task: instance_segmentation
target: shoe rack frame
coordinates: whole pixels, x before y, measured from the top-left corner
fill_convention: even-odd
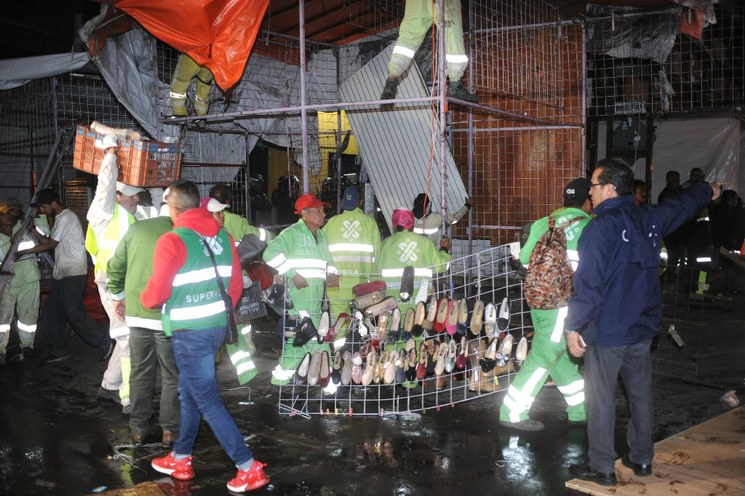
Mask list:
[[[366,386],[360,384],[340,385],[334,394],[328,394],[318,385],[314,386],[294,384],[292,379],[289,384],[279,386],[278,408],[279,414],[309,418],[313,416],[378,416],[419,414],[471,401],[506,390],[519,367],[515,361],[514,348],[509,360],[513,366],[508,365],[501,375],[497,375],[493,386],[489,385],[490,380],[482,376],[480,383],[469,382],[473,369],[472,364],[477,363],[482,353],[478,346],[478,340],[488,341],[483,329],[478,337],[466,331],[469,341],[468,365],[464,371],[455,370],[443,374],[444,386],[437,388],[437,376],[428,376],[418,382],[415,388],[407,388],[399,384],[372,383]],[[510,297],[510,321],[507,331],[513,335],[515,346],[522,336],[531,337],[532,329],[528,308],[523,298],[522,283],[510,262],[509,245],[502,245],[452,260],[449,271],[434,282],[434,293],[437,298],[445,297],[459,299],[465,297],[468,303],[470,321],[474,304],[479,297],[485,304],[492,302],[498,307],[505,296]],[[449,336],[444,331],[431,338],[446,340]],[[358,349],[365,343],[351,342],[353,349]],[[460,342],[461,335],[455,334],[455,338]],[[331,323],[336,320],[332,314]]]

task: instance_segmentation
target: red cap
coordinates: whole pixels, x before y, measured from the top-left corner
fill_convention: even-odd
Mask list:
[[[394,227],[401,226],[407,230],[411,229],[414,225],[415,221],[415,217],[411,210],[405,209],[395,209],[392,214],[392,223]]]
[[[308,208],[317,208],[319,207],[330,208],[332,204],[325,202],[321,201],[319,198],[312,194],[304,194],[297,199],[295,203],[295,214],[300,214],[304,210]]]

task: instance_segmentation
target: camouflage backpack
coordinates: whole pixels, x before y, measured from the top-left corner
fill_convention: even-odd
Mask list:
[[[554,309],[566,305],[573,291],[573,271],[568,260],[565,227],[574,222],[582,219],[582,217],[577,217],[556,227],[554,216],[549,216],[549,229],[539,239],[530,255],[524,286],[524,292],[528,305],[533,309]]]

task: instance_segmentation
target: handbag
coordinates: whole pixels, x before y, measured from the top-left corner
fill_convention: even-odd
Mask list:
[[[220,275],[218,271],[214,254],[206,240],[202,235],[199,235],[210,256],[215,272],[218,285],[225,305],[227,316],[228,325],[227,328],[228,331],[225,338],[225,344],[236,344],[238,341],[238,333],[232,303],[227,293]]]

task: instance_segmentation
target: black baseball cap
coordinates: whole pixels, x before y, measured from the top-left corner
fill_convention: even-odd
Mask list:
[[[566,185],[563,195],[564,199],[564,204],[579,205],[583,204],[589,197],[590,182],[584,178],[575,178]]]

